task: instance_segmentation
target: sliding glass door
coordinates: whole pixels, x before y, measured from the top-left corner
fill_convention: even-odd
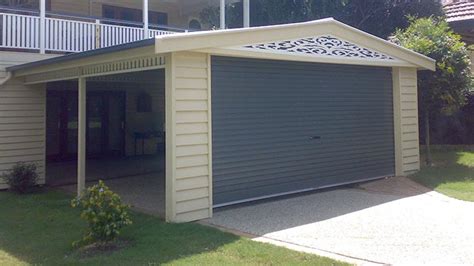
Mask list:
[[[121,92],[99,91],[96,91],[87,93],[87,129],[86,134],[87,150],[87,154],[89,158],[109,156],[120,156],[124,154],[124,134],[125,112],[125,93]],[[54,91],[48,91],[47,106],[47,154],[49,159],[54,160],[64,160],[76,158],[77,154],[78,124],[77,91]]]

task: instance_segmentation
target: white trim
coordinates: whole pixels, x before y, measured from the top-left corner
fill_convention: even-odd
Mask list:
[[[213,149],[212,142],[213,144],[212,127],[212,71],[212,59],[210,54],[207,54],[207,67],[208,89],[208,104],[207,108],[208,118],[208,161],[209,173],[208,178],[209,186],[208,184],[209,192],[209,216],[212,217],[213,213]]]
[[[361,45],[369,49],[375,50],[397,58],[417,67],[423,69],[435,70],[435,60],[382,39],[346,25],[331,18],[308,22],[269,26],[238,29],[230,29],[213,31],[195,32],[184,34],[178,34],[163,36],[157,36],[155,39],[155,53],[163,53],[179,51],[196,51],[218,49],[225,47],[232,47],[246,45],[254,43],[263,43],[281,40],[283,35],[287,39],[294,39],[329,34],[336,36],[344,36],[344,39],[353,43]]]
[[[148,56],[108,62],[92,64],[79,67],[66,68],[61,70],[54,70],[25,75],[24,80],[24,84],[35,84],[55,81],[75,79],[81,77],[90,77],[101,76],[125,73],[158,69],[162,69],[165,68],[166,61],[164,56],[155,56],[149,57]]]
[[[396,66],[403,67],[411,67],[416,68],[416,66],[412,64],[402,61],[395,60],[393,61],[371,60],[364,59],[348,58],[325,57],[321,56],[318,57],[312,56],[292,55],[276,53],[266,53],[250,51],[235,50],[229,49],[202,49],[196,51],[198,52],[209,53],[213,55],[224,56],[228,56],[246,58],[277,60],[294,61],[303,62],[322,63],[339,64],[362,65],[373,66],[392,67]]]
[[[401,120],[401,114],[400,83],[400,70],[398,67],[392,68],[392,77],[393,109],[394,133],[394,148],[395,170],[395,176],[402,176],[403,172],[402,137],[401,129],[402,125]]]
[[[375,50],[364,47],[363,45],[355,44],[344,39],[330,34],[323,35],[304,38],[279,40],[266,43],[256,43],[243,46],[231,47],[225,48],[244,51],[250,51],[266,53],[271,53],[294,55],[320,57],[327,58],[358,59],[380,61],[387,61],[391,62],[396,61],[403,62],[402,60]]]
[[[176,220],[176,193],[175,189],[176,187],[175,183],[176,169],[176,158],[175,143],[176,139],[175,134],[176,130],[175,111],[175,68],[175,56],[173,53],[166,55],[165,80],[165,143],[166,147],[165,162],[165,218],[168,223]]]

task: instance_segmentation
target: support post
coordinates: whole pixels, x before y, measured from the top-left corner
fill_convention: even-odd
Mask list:
[[[40,7],[39,6],[40,12],[40,20],[39,31],[40,29],[39,36],[39,40],[40,52],[41,54],[45,54],[45,39],[46,41],[45,34],[45,28],[46,24],[45,23],[46,9],[46,5],[45,1],[47,0],[41,0],[39,1]]]
[[[144,39],[148,39],[150,37],[149,34],[149,5],[148,0],[143,0],[143,23],[144,35]]]
[[[249,1],[251,0],[243,0],[243,22],[244,28],[249,28],[250,26],[250,6]]]
[[[403,169],[402,138],[402,134],[401,129],[402,125],[401,120],[401,109],[400,102],[401,104],[400,77],[400,69],[397,67],[392,68],[393,96],[393,103],[394,125],[394,148],[395,170],[395,176],[403,176]]]
[[[81,196],[85,188],[86,172],[86,105],[87,107],[86,98],[86,78],[80,77],[78,81],[78,148],[77,171],[77,195]]]
[[[225,0],[220,0],[220,29],[225,29],[226,27],[226,7]]]
[[[100,23],[101,23],[99,19],[96,19],[95,22],[95,49],[97,49],[102,48],[101,43],[101,28]]]

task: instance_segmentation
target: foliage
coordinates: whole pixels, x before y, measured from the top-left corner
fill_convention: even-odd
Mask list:
[[[250,0],[251,10],[251,26],[258,26],[307,21],[329,17],[333,17],[340,21],[383,38],[387,37],[398,28],[404,28],[408,26],[409,22],[406,16],[427,17],[432,15],[439,16],[443,14],[441,6],[438,1],[428,0],[281,0],[277,1],[271,0]],[[226,6],[226,20],[229,28],[242,27],[242,2],[240,1]],[[209,25],[219,27],[219,7],[207,7],[201,13],[201,20]]]
[[[81,218],[87,221],[89,231],[82,240],[83,243],[100,242],[108,242],[116,239],[122,228],[132,223],[132,222],[128,213],[129,206],[123,205],[119,196],[108,188],[103,181],[99,181],[99,183],[87,189],[83,196],[72,200],[71,204],[73,208],[77,207],[82,209]],[[76,242],[75,245],[79,244],[81,242]]]
[[[431,144],[443,144],[458,145],[467,144],[474,145],[474,94],[471,93],[467,98],[467,103],[458,111],[453,114],[445,115],[447,114],[439,114],[433,118],[432,128],[430,133],[431,135]],[[424,139],[420,138],[420,142],[424,143]]]
[[[470,85],[470,61],[468,51],[464,42],[461,41],[461,37],[453,32],[446,21],[442,19],[426,18],[420,19],[411,19],[411,25],[405,30],[397,30],[393,39],[397,44],[427,56],[436,60],[436,72],[424,71],[418,74],[418,83],[420,91],[420,104],[429,112],[441,111],[444,113],[452,113],[465,104]]]
[[[427,56],[436,60],[436,72],[424,71],[418,73],[418,89],[420,112],[424,126],[423,130],[425,134],[425,143],[428,149],[427,164],[431,164],[431,159],[429,150],[431,125],[429,120],[440,114],[452,114],[458,111],[466,102],[466,96],[468,95],[471,81],[470,73],[470,61],[468,51],[465,44],[461,41],[461,37],[453,32],[446,21],[440,18],[425,18],[417,19],[411,18],[411,23],[409,27],[404,30],[397,30],[394,36],[393,41],[402,46]]]
[[[350,265],[307,253],[302,253],[273,245],[258,242],[195,223],[166,223],[155,217],[130,211],[134,223],[124,229],[121,236],[125,240],[131,239],[130,244],[119,250],[106,251],[97,253],[93,256],[84,256],[82,250],[72,250],[70,243],[75,239],[79,238],[81,233],[85,228],[85,224],[77,218],[79,211],[69,207],[70,200],[68,196],[56,191],[51,191],[44,193],[19,196],[6,192],[0,192],[0,265]]]
[[[39,176],[37,172],[37,168],[35,164],[28,164],[21,162],[14,165],[12,169],[2,176],[3,177],[11,190],[17,193],[22,194],[30,192],[32,188],[36,185],[39,178]]]

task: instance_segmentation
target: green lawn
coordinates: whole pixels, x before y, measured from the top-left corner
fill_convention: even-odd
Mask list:
[[[186,224],[167,224],[153,217],[141,214],[133,213],[134,224],[124,230],[122,237],[130,243],[128,247],[110,254],[104,254],[92,257],[84,257],[72,248],[71,243],[76,240],[80,239],[85,227],[85,223],[79,219],[79,212],[69,207],[70,198],[58,192],[48,192],[24,196],[19,196],[6,192],[0,192],[0,265],[20,265],[24,264],[47,265],[81,264],[104,265],[157,265],[162,264],[185,265],[342,265],[342,263],[313,255],[297,252],[267,244],[259,243],[211,228],[192,223]]]
[[[420,172],[412,176],[414,180],[424,185],[448,196],[459,199],[469,201],[474,201],[474,153],[471,149],[460,147],[434,147],[432,153],[434,165],[430,167],[423,166]],[[422,152],[422,159],[424,157]]]

